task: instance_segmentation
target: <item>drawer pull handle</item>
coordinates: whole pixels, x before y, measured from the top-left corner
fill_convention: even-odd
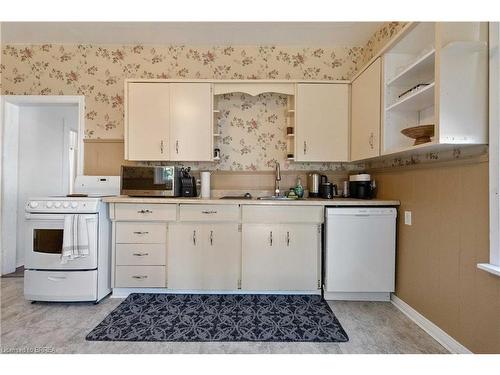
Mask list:
[[[150,254],[146,252],[144,253],[133,253],[133,256],[139,256],[139,257],[143,256],[147,256]]]
[[[193,233],[193,245],[196,245],[196,230],[194,230]]]
[[[152,211],[148,209],[144,210],[145,209],[140,209],[142,210],[136,211],[141,214],[152,213]]]
[[[210,245],[213,246],[213,231],[210,231]]]
[[[46,278],[50,281],[56,281],[54,282],[65,280],[66,278],[66,276],[49,276]]]
[[[270,240],[270,246],[273,246],[273,233],[274,232],[270,231],[270,238],[269,236]]]
[[[211,210],[207,211],[202,211],[203,214],[217,214],[217,211]]]
[[[288,247],[290,244],[290,233],[291,232],[287,231],[287,234],[286,241]]]
[[[134,231],[133,233],[138,235],[142,235],[149,234],[149,232],[147,231]]]
[[[149,277],[146,275],[135,275],[133,276],[132,277],[132,278],[137,279],[146,279]]]

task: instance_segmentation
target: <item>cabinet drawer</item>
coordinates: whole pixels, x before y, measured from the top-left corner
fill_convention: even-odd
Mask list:
[[[151,223],[129,222],[118,222],[116,225],[116,243],[166,243],[166,237],[167,225],[164,223]]]
[[[323,207],[315,206],[297,206],[246,206],[242,207],[242,221],[246,223],[323,223]]]
[[[240,206],[236,205],[197,205],[199,204],[185,205],[180,204],[180,221],[239,221]]]
[[[176,204],[135,204],[123,203],[121,204],[115,204],[115,220],[148,221],[176,221]]]
[[[116,265],[166,265],[166,244],[116,244]]]
[[[166,287],[166,267],[162,266],[117,266],[115,274],[115,287]]]

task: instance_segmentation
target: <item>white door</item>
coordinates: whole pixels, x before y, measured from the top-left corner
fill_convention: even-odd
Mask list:
[[[265,291],[278,290],[282,283],[278,282],[277,271],[280,266],[281,255],[279,225],[259,224],[243,224],[242,229],[242,290],[248,290]]]
[[[279,289],[311,291],[319,288],[318,283],[320,279],[320,264],[319,260],[320,254],[320,242],[321,238],[318,225],[306,224],[286,224],[281,226],[281,231],[280,235],[283,246],[282,257],[278,271],[280,275],[278,280],[281,285]]]
[[[241,250],[241,238],[237,223],[220,223],[222,224],[203,225],[206,229],[204,234],[206,237],[206,245],[203,251],[204,278],[203,283],[203,289],[222,290],[234,290],[238,289],[238,282],[240,278]]]
[[[204,277],[203,276],[203,270],[205,266],[203,262],[204,256],[203,252],[205,232],[205,228],[201,225],[189,223],[177,223],[169,225],[167,268],[167,276],[168,280],[167,285],[168,289],[187,290],[193,290],[202,289]]]
[[[324,162],[329,161],[348,161],[349,155],[349,86],[345,84],[298,84],[296,100],[296,161]]]
[[[381,59],[379,58],[369,66],[352,84],[351,128],[351,161],[360,160],[378,156],[380,155],[380,134],[381,82]]]
[[[166,83],[128,83],[127,88],[127,98],[125,118],[126,123],[125,138],[125,160],[169,160],[169,150],[170,99],[170,84]]]
[[[181,161],[212,161],[212,145],[213,141],[212,126],[213,115],[212,100],[212,92],[210,83],[172,83],[170,86],[170,108],[171,114],[170,121],[170,160]]]

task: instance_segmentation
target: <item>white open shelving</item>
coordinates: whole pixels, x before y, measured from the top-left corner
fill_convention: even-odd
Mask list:
[[[422,22],[417,24],[384,54],[382,102],[381,155],[398,154],[416,150],[437,150],[441,147],[452,147],[458,144],[487,144],[487,24],[479,22],[463,23],[459,22],[445,23]],[[427,143],[414,146],[414,140],[401,134],[402,130],[412,126],[434,124],[434,137]],[[401,95],[418,85],[426,85],[400,98]]]
[[[386,111],[396,110],[403,111],[419,111],[434,106],[434,98],[435,100],[434,91],[435,83],[433,82],[426,86],[421,88],[416,91],[405,96],[403,98],[386,108]]]

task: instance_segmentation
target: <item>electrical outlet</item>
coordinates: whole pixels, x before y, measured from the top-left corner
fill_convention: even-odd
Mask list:
[[[405,211],[404,214],[404,221],[405,225],[409,225],[410,227],[412,224],[412,212],[410,211]]]

